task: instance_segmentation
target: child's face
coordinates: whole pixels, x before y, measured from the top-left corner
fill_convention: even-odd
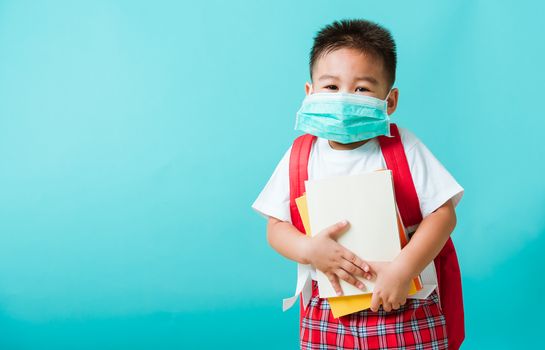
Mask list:
[[[312,74],[312,83],[306,83],[305,89],[307,94],[317,92],[339,92],[359,94],[372,96],[381,99],[385,99],[389,91],[389,86],[386,73],[384,70],[382,60],[373,55],[365,54],[355,49],[347,48],[343,48],[327,53],[317,60],[314,66]],[[398,88],[393,88],[388,97],[388,114],[392,114],[396,110],[398,95]]]

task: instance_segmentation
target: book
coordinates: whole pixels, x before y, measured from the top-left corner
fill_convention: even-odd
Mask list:
[[[372,292],[371,292],[346,296],[336,296],[327,298],[331,308],[334,317],[336,318],[369,308],[371,305]],[[312,236],[311,230],[308,209],[306,192],[305,194],[295,200],[307,235]],[[399,237],[400,249],[404,247],[408,242],[408,237],[396,206],[395,210],[396,216],[396,233]],[[417,296],[423,289],[423,284],[419,275],[412,280],[408,295]],[[431,291],[435,285],[431,284],[426,286],[426,293],[420,296],[425,298]],[[390,180],[391,178],[391,171],[390,173]]]
[[[305,181],[307,206],[311,236],[317,235],[323,230],[344,219],[348,220],[350,224],[349,229],[336,240],[363,260],[372,261],[391,261],[401,252],[401,245],[397,223],[397,212],[394,195],[392,176],[391,170],[385,170],[346,176],[339,176],[322,179]],[[358,277],[365,287],[364,291],[341,279],[340,284],[344,296],[357,295],[373,291],[374,282]],[[337,295],[328,278],[322,271],[317,270],[317,279],[320,298],[336,297]]]

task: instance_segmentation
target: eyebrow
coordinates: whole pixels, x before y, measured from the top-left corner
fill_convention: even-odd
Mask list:
[[[368,76],[364,76],[362,77],[358,77],[354,80],[359,81],[367,81],[373,84],[378,84],[378,82],[374,77]]]
[[[337,79],[337,77],[335,76],[329,75],[325,74],[327,75],[323,75],[318,78],[318,80],[333,79]]]
[[[357,77],[356,76],[355,81],[367,81],[371,83],[372,84],[378,84],[378,81],[374,78],[370,76],[363,76],[361,77]],[[338,79],[338,77],[337,76],[329,75],[326,74],[319,77],[318,80],[333,79]]]

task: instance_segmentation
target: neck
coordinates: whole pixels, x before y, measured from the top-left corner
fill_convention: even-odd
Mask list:
[[[369,141],[369,139],[365,140],[364,140],[356,142],[345,144],[330,140],[328,140],[329,145],[334,149],[339,150],[352,150],[361,146]]]

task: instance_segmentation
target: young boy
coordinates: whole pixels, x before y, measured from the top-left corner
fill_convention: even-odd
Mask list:
[[[348,349],[446,349],[448,345],[445,322],[436,290],[423,300],[407,298],[411,280],[432,263],[447,241],[456,224],[455,207],[461,198],[464,190],[416,136],[404,128],[399,128],[401,138],[418,197],[423,219],[400,254],[392,262],[381,263],[363,260],[335,241],[350,227],[348,222],[335,223],[312,238],[302,233],[292,223],[290,212],[289,160],[292,147],[287,150],[252,207],[268,219],[267,238],[270,245],[279,253],[287,258],[312,267],[312,294],[301,323],[301,347],[305,349],[343,348]],[[396,48],[389,31],[374,23],[363,20],[343,20],[324,27],[315,37],[310,56],[310,81],[305,87],[308,103],[304,102],[297,116],[296,129],[317,136],[310,152],[308,167],[308,180],[374,171],[386,167],[377,138],[380,134],[389,136],[389,117],[396,109],[400,90],[393,87],[396,70]],[[318,297],[315,270],[319,269],[327,275],[338,295],[342,295],[339,280],[344,280],[360,288],[362,284],[356,277],[371,279],[375,282],[371,308],[336,319],[332,317],[327,299]]]

